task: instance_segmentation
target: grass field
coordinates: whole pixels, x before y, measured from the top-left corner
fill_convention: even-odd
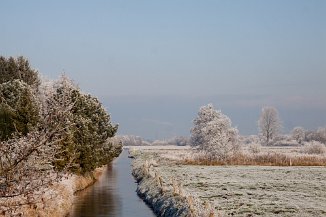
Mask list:
[[[168,150],[142,150],[140,155],[143,160],[154,159],[159,163],[157,169],[166,182],[173,179],[180,183],[185,191],[199,198],[203,204],[208,200],[215,208],[216,212],[222,216],[326,216],[326,167],[289,167],[267,166],[211,166],[183,165],[178,163],[177,159],[183,156],[189,155],[186,150]]]

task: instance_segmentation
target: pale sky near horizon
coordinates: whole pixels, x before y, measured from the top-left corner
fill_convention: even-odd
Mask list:
[[[99,1],[84,1],[0,0],[0,56],[14,56],[23,55],[29,59],[32,66],[40,71],[43,75],[53,78],[64,72],[75,81],[85,91],[100,97],[108,107],[114,121],[120,123],[120,133],[135,134],[149,138],[164,138],[178,134],[187,135],[199,106],[211,102],[228,114],[239,130],[245,134],[257,133],[256,120],[262,105],[276,106],[280,111],[286,131],[297,125],[312,129],[326,124],[326,0],[249,0],[245,1],[213,0],[202,1],[196,0]]]

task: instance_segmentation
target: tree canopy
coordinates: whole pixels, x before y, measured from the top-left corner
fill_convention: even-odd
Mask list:
[[[83,93],[68,77],[64,76],[57,80],[48,82],[39,80],[37,71],[30,68],[27,60],[22,57],[16,59],[0,57],[0,187],[0,196],[10,198],[23,195],[26,200],[21,203],[29,204],[36,200],[37,194],[41,189],[62,178],[62,174],[71,172],[81,174],[87,173],[98,167],[108,163],[121,152],[121,143],[115,144],[112,139],[119,127],[113,124],[108,113],[96,97]],[[6,207],[6,212],[10,213],[18,204],[14,207]],[[2,204],[0,199],[0,209],[7,205]]]
[[[15,79],[4,83],[0,84],[0,140],[5,140],[12,137],[12,133],[20,133],[23,135],[28,135],[26,134],[35,128],[38,122],[39,118],[39,107],[38,102],[30,86],[23,81]]]
[[[21,56],[16,58],[12,57],[6,58],[2,56],[0,56],[0,83],[3,83],[17,79],[23,81],[30,86],[35,89],[39,86],[40,82],[39,75],[38,77],[38,72],[34,69],[32,69],[27,59]]]
[[[239,149],[238,132],[239,131],[231,126],[231,120],[219,110],[215,110],[212,104],[208,104],[208,105],[201,107],[199,111],[197,116],[194,121],[194,126],[191,130],[191,135],[192,145],[197,147],[198,149],[202,151],[211,159],[224,160],[229,157]]]
[[[258,124],[260,135],[264,141],[267,145],[279,134],[282,126],[281,121],[279,117],[277,109],[273,107],[263,107],[262,110],[261,114],[258,121]]]

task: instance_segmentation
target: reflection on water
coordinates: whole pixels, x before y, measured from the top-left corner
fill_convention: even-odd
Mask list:
[[[131,174],[131,166],[130,168],[131,160],[127,157],[128,153],[125,149],[115,161],[108,165],[107,169],[96,183],[92,186],[78,193],[75,199],[73,208],[70,217],[100,217],[104,216],[125,217],[151,217],[155,216],[152,211],[137,195],[135,191],[137,186]]]

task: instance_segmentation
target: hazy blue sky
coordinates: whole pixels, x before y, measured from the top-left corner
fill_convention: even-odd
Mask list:
[[[112,115],[113,120],[121,124],[120,133],[136,134],[150,138],[163,138],[178,134],[187,135],[199,106],[211,102],[229,116],[235,125],[245,134],[256,133],[256,123],[261,106],[266,105],[276,106],[279,110],[285,126],[285,131],[297,125],[312,129],[326,125],[326,0],[249,0],[245,1],[191,0],[164,0],[88,1],[0,0],[0,55],[9,56],[23,55],[29,59],[33,67],[50,78],[56,78],[60,73],[64,72],[79,84],[82,89],[100,97]]]

